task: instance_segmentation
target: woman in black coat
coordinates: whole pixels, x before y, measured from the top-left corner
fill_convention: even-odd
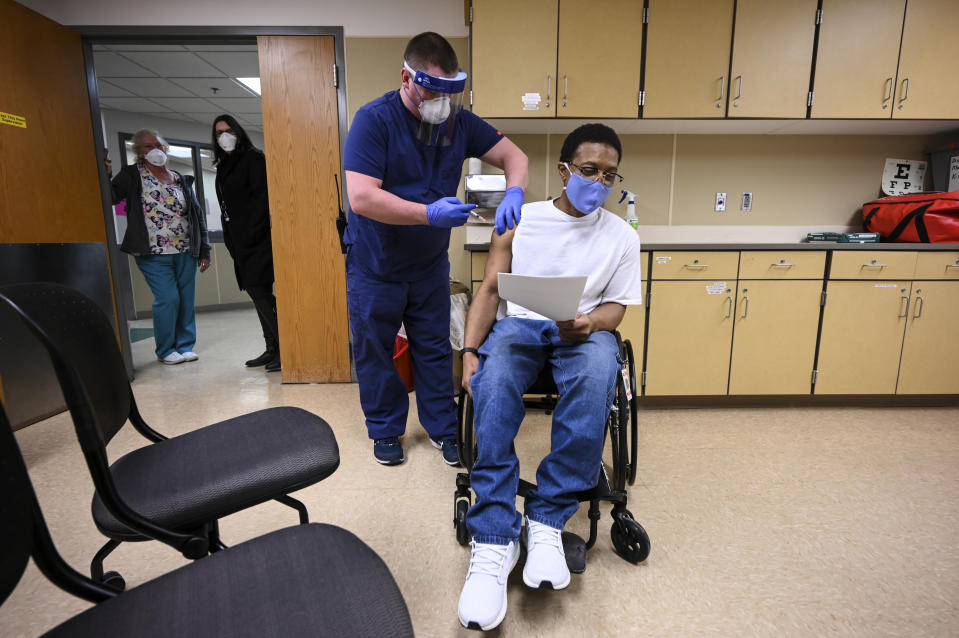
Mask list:
[[[245,290],[254,302],[262,328],[266,348],[264,354],[245,362],[250,367],[265,365],[268,372],[281,370],[276,303],[273,291],[274,277],[266,166],[265,157],[262,151],[254,146],[246,132],[233,116],[225,114],[215,118],[213,129],[214,149],[217,172],[215,183],[222,218],[225,244],[233,259],[236,278],[240,289]]]

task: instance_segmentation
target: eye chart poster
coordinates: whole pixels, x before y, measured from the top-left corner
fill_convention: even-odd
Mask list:
[[[882,180],[882,192],[888,196],[903,195],[922,191],[923,183],[927,165],[925,161],[895,159],[886,159]]]

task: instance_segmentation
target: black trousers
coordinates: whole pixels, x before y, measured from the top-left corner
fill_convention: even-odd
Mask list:
[[[247,286],[246,290],[255,305],[261,326],[267,351],[279,352],[278,324],[275,298],[272,286]]]

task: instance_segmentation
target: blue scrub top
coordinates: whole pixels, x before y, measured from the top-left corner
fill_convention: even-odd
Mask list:
[[[360,173],[381,180],[383,189],[405,200],[427,204],[447,196],[455,196],[466,157],[482,157],[502,138],[502,134],[468,110],[458,112],[451,144],[444,147],[426,145],[417,139],[419,120],[404,107],[398,91],[392,91],[360,108],[355,115],[346,139],[344,153],[344,169]],[[413,281],[426,278],[447,264],[450,230],[424,225],[395,225],[382,223],[356,213],[351,208],[345,238],[355,262],[379,278],[388,281]]]

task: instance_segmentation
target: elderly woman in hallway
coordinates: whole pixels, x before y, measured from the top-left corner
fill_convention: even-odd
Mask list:
[[[134,134],[132,141],[136,162],[121,169],[111,181],[113,203],[126,202],[128,225],[120,249],[133,255],[154,296],[152,308],[157,358],[165,364],[175,364],[199,359],[193,349],[196,339],[195,310],[196,273],[205,271],[210,265],[210,247],[205,222],[205,214],[192,188],[194,177],[182,175],[167,168],[169,146],[157,131],[143,129]],[[109,172],[112,167],[109,158],[106,163]]]

